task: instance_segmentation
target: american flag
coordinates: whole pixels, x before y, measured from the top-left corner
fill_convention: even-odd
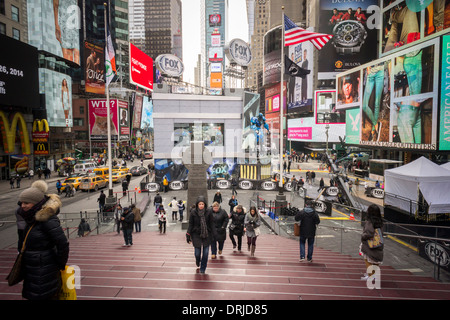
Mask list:
[[[302,42],[309,41],[319,50],[332,38],[332,35],[317,33],[305,30],[299,27],[293,22],[284,14],[285,36],[285,46],[295,45]]]

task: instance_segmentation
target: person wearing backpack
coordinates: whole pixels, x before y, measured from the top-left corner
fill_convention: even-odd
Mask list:
[[[320,223],[320,219],[317,213],[314,208],[313,200],[308,200],[304,209],[297,213],[295,217],[295,221],[300,221],[300,262],[304,262],[306,253],[305,250],[306,241],[308,241],[308,251],[307,258],[308,262],[312,262],[312,259],[314,247],[314,240],[315,238],[317,225]]]

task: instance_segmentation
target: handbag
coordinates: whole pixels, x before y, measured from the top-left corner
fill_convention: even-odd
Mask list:
[[[373,249],[378,248],[382,246],[384,242],[381,230],[381,228],[376,228],[375,231],[373,238],[367,240],[368,245],[370,249]]]
[[[60,290],[58,295],[58,299],[61,300],[77,300],[77,297],[75,287],[75,269],[66,265],[65,270],[61,270],[61,279],[62,281]]]
[[[300,224],[298,223],[294,223],[294,236],[300,236]]]
[[[25,250],[26,246],[26,242],[29,234],[34,225],[35,224],[33,224],[28,231],[25,238],[20,252],[16,258],[15,262],[11,270],[6,279],[8,280],[8,286],[12,286],[18,283],[23,280],[22,266],[22,262],[23,254]]]
[[[254,229],[255,236],[259,236],[261,233],[260,228],[258,227]]]

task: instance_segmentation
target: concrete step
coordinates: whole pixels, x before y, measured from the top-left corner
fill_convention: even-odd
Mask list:
[[[407,271],[397,270],[389,266],[381,266],[381,289],[369,289],[366,282],[360,279],[365,271],[365,265],[363,260],[316,247],[313,256],[313,262],[299,262],[299,245],[297,241],[273,235],[263,235],[258,238],[255,257],[250,257],[244,237],[242,252],[233,249],[229,238],[225,243],[223,254],[218,256],[216,260],[209,259],[206,274],[199,274],[195,263],[193,246],[186,243],[184,233],[178,232],[163,234],[152,232],[133,233],[134,246],[123,248],[123,237],[114,233],[75,239],[71,239],[69,264],[78,266],[81,271],[81,288],[76,291],[79,300],[107,299],[164,299],[187,300],[271,300],[328,299],[332,300],[435,299],[450,299],[450,284],[443,284],[431,278],[415,275]],[[0,250],[0,300],[21,300],[21,284],[10,288],[4,280],[16,257],[16,250],[12,249]]]

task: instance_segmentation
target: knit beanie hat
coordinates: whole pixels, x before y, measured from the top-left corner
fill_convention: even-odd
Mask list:
[[[27,189],[21,193],[18,200],[21,202],[36,204],[43,200],[48,189],[48,186],[46,182],[42,180],[38,180],[34,182],[33,183],[30,188]]]

